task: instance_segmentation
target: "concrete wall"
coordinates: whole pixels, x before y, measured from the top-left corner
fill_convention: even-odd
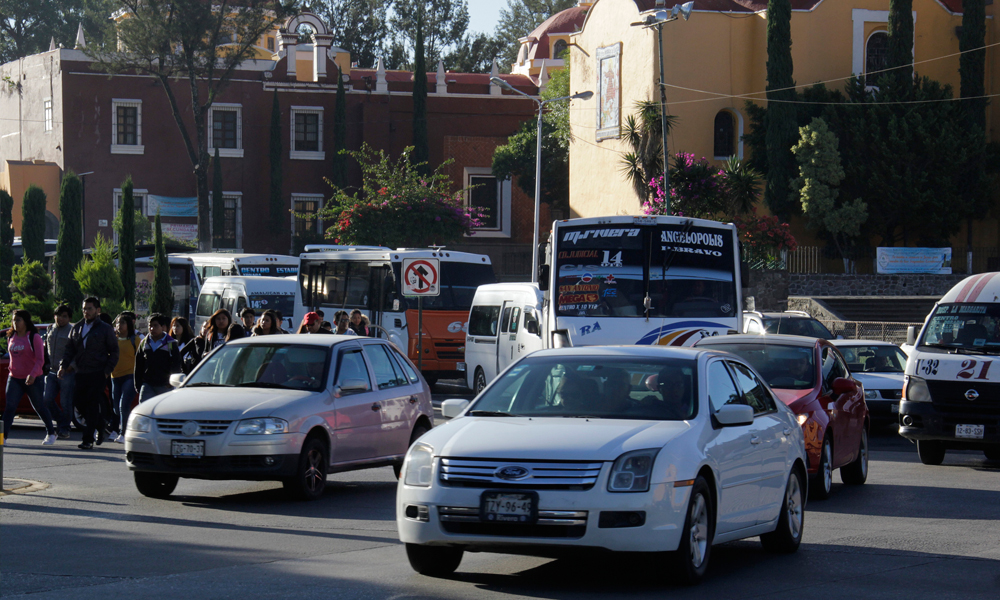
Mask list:
[[[942,296],[956,284],[968,276],[963,274],[941,275],[911,274],[889,275],[801,274],[790,274],[788,285],[788,295],[795,296]]]

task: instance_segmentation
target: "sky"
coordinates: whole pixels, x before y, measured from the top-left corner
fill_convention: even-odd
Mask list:
[[[495,31],[497,22],[502,8],[506,7],[507,3],[503,0],[467,0],[470,18],[469,30],[484,33],[492,33]]]

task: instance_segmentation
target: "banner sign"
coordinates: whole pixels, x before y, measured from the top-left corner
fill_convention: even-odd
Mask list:
[[[911,273],[934,274],[951,274],[952,248],[946,248],[878,247],[877,252],[877,273],[882,274],[896,274]]]
[[[163,234],[182,241],[196,241],[198,232],[198,224],[192,224],[165,223],[161,221],[161,226]]]
[[[147,215],[152,217],[159,213],[161,217],[186,217],[197,218],[198,214],[197,197],[168,197],[149,194],[147,197]]]

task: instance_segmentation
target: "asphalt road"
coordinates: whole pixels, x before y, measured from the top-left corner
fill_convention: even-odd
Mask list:
[[[804,541],[797,555],[769,556],[753,539],[715,547],[708,579],[697,588],[676,587],[664,580],[663,557],[601,556],[559,560],[468,553],[455,576],[443,580],[413,574],[395,532],[393,501],[396,484],[390,468],[332,475],[324,499],[310,504],[286,500],[278,483],[182,481],[169,501],[141,497],[123,463],[123,446],[108,443],[92,452],[77,451],[78,439],[41,447],[42,430],[33,425],[16,426],[4,454],[4,476],[47,483],[46,489],[0,498],[0,596],[67,599],[150,598],[513,598],[755,598],[759,597],[991,599],[1000,598],[1000,463],[987,463],[980,453],[949,453],[944,465],[930,468],[919,463],[913,446],[886,429],[872,437],[872,459],[868,485],[850,488],[836,481],[832,499],[808,505]],[[460,391],[439,388],[435,400],[461,396]]]

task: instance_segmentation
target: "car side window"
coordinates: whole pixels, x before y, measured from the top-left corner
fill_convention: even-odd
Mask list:
[[[371,383],[369,374],[361,349],[350,349],[341,353],[336,378],[336,386],[343,387],[350,380],[363,382],[366,387],[364,391],[371,391]],[[361,393],[351,391],[346,393]]]
[[[370,360],[374,369],[378,390],[407,385],[408,382],[401,369],[389,355],[385,346],[381,344],[367,344],[365,347],[365,353]]]
[[[717,361],[709,364],[707,377],[709,400],[713,412],[717,412],[721,407],[727,404],[743,404],[745,403],[740,394],[727,369],[722,361]]]
[[[391,347],[391,352],[411,383],[416,383],[419,381],[419,377],[416,372],[416,371],[411,365],[409,361],[405,359],[397,349]]]
[[[741,388],[747,404],[753,407],[755,414],[761,414],[769,412],[776,408],[772,399],[765,385],[749,368],[739,363],[731,362],[731,365]]]
[[[845,366],[835,350],[829,347],[824,347],[822,353],[822,374],[824,386],[828,389],[832,389],[833,381],[839,378],[847,376],[847,370]]]

